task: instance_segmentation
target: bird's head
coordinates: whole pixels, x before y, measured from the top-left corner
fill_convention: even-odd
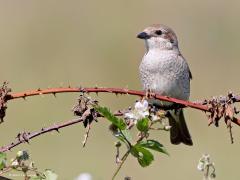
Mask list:
[[[150,50],[155,48],[163,50],[167,50],[178,49],[178,42],[177,37],[173,30],[168,27],[164,25],[159,24],[155,24],[146,28],[140,33],[137,35],[137,39],[138,38],[145,40],[147,50]]]

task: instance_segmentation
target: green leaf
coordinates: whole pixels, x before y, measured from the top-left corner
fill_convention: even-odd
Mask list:
[[[136,125],[138,130],[144,132],[148,131],[149,125],[149,119],[148,118],[144,118],[139,120],[138,120]]]
[[[122,130],[126,129],[126,125],[123,119],[119,118],[118,118],[112,114],[108,108],[99,106],[95,106],[95,108],[97,111],[111,122],[121,130]]]
[[[44,174],[46,178],[45,180],[57,180],[58,175],[51,170],[47,169],[48,170],[45,170]]]
[[[143,167],[149,166],[154,159],[154,157],[152,153],[148,150],[141,146],[137,144],[136,145],[131,147],[131,154],[138,159],[139,164]]]
[[[157,141],[153,140],[145,140],[147,141],[142,141],[138,143],[141,147],[143,147],[157,151],[165,154],[169,155],[169,154],[166,150],[164,146]]]
[[[6,153],[0,152],[0,170],[2,170],[6,165]]]

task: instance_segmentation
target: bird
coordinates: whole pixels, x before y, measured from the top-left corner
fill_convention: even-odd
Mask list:
[[[144,40],[145,42],[146,51],[143,57],[139,67],[140,77],[143,90],[148,91],[162,95],[171,97],[183,100],[188,100],[190,95],[190,80],[192,79],[192,75],[189,66],[187,62],[180,52],[178,45],[178,40],[176,35],[172,29],[167,26],[160,24],[153,24],[145,29],[137,35],[137,38]],[[181,143],[192,146],[193,144],[185,119],[182,107],[174,110],[173,109],[168,111],[168,116],[170,128],[170,139],[171,143],[176,145]],[[170,106],[174,103],[165,102],[151,98],[147,101],[153,105],[158,106]]]

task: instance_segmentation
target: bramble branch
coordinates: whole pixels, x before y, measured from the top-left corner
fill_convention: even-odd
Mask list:
[[[33,138],[41,135],[52,131],[56,131],[59,132],[59,129],[69,126],[74,124],[79,123],[83,121],[87,118],[88,114],[87,113],[83,115],[83,116],[76,119],[71,120],[61,123],[55,124],[51,126],[46,128],[42,128],[41,130],[34,132],[27,132],[19,133],[17,136],[15,141],[8,145],[4,146],[0,148],[0,152],[5,152],[10,150],[16,146],[20,145],[21,144],[26,142],[29,143],[29,140]]]
[[[230,122],[234,122],[236,124],[240,126],[240,120],[233,115],[238,113],[235,107],[230,106],[236,102],[240,102],[240,96],[234,95],[230,92],[227,97],[214,98],[210,100],[206,100],[200,103],[191,102],[160,95],[151,93],[151,98],[153,98],[164,101],[172,102],[175,104],[180,105],[180,108],[189,107],[211,113],[208,115],[209,121],[209,125],[213,123],[217,126],[220,119],[224,117],[226,123],[230,128]],[[1,118],[3,118],[3,113],[5,116],[6,104],[8,101],[20,98],[26,98],[30,96],[35,96],[45,94],[51,94],[55,95],[58,93],[71,93],[75,92],[90,93],[103,93],[122,94],[137,95],[135,96],[145,97],[147,93],[143,91],[130,90],[122,88],[102,88],[98,87],[88,88],[70,88],[72,87],[64,88],[58,88],[40,89],[18,93],[10,93],[9,87],[8,89],[5,83],[0,90],[0,98]],[[61,123],[55,124],[51,126],[40,130],[35,132],[27,132],[19,133],[15,141],[10,144],[0,148],[0,152],[5,152],[22,143],[28,142],[31,139],[45,133],[63,128],[77,123],[82,122],[89,116],[91,112],[87,109],[79,118]],[[123,113],[119,112],[114,114],[118,116],[123,114]]]
[[[130,90],[122,88],[104,88],[100,87],[88,88],[73,88],[69,87],[67,88],[58,88],[40,89],[18,93],[11,93],[6,97],[6,101],[7,101],[20,98],[25,98],[30,96],[34,96],[46,94],[51,94],[55,95],[59,93],[71,93],[75,92],[90,93],[104,93],[121,94],[125,94],[134,95],[142,97],[146,96],[146,92],[142,91]],[[151,94],[153,98],[169,102],[173,102],[177,104],[181,105],[184,107],[189,107],[205,111],[209,111],[209,110],[208,106],[200,104],[201,103],[195,103],[178,99],[172,98],[167,96],[163,96],[156,94]],[[240,101],[240,97],[238,97],[238,101]]]
[[[223,118],[230,133],[231,143],[233,143],[233,138],[231,129],[232,127],[232,122],[240,126],[240,120],[234,116],[240,112],[237,109],[233,104],[240,101],[240,97],[231,93],[224,97],[214,97],[209,100],[205,100],[201,102],[192,102],[164,96],[147,91],[148,92],[142,91],[130,90],[122,88],[104,88],[100,87],[86,88],[58,88],[40,89],[18,93],[10,93],[10,89],[7,87],[7,83],[4,83],[2,87],[0,87],[0,119],[2,123],[6,112],[8,101],[21,98],[25,99],[30,96],[34,96],[46,94],[51,94],[55,96],[58,93],[72,93],[76,92],[81,93],[77,103],[73,109],[74,115],[78,116],[78,118],[55,124],[48,127],[44,127],[37,131],[33,132],[23,132],[19,133],[13,142],[0,148],[0,152],[6,152],[23,143],[29,143],[30,139],[34,138],[46,133],[53,131],[59,132],[59,129],[73,125],[82,122],[87,131],[84,137],[83,146],[86,144],[92,122],[97,121],[97,117],[104,117],[112,123],[110,129],[114,135],[119,140],[127,145],[128,150],[121,160],[117,169],[113,176],[114,179],[129,154],[133,155],[138,160],[139,164],[143,167],[150,165],[154,158],[152,153],[148,149],[157,151],[166,154],[168,154],[163,145],[153,139],[146,139],[149,135],[149,130],[151,130],[151,122],[155,121],[164,126],[163,130],[165,130],[164,122],[160,121],[163,118],[167,117],[167,110],[175,110],[188,107],[203,111],[205,112],[208,118],[208,125],[214,124],[215,126],[219,126],[219,120]],[[99,106],[98,101],[86,96],[89,93],[106,93],[132,95],[141,97],[141,100],[136,102],[133,111],[130,107],[128,110],[118,111],[114,115],[108,108]],[[132,144],[131,137],[126,130],[130,130],[133,124],[135,124],[139,132],[136,144]],[[147,101],[148,98],[155,99],[162,101],[173,102],[167,107],[156,107]],[[116,158],[118,162],[119,159],[119,150],[118,148]],[[121,118],[117,118],[116,116],[122,116]]]
[[[10,93],[5,96],[5,102],[9,101],[10,100],[21,98],[25,98],[30,96],[34,96],[46,94],[53,94],[54,96],[58,93],[71,93],[75,92],[90,93],[97,93],[95,94],[102,93],[122,94],[137,95],[135,96],[145,97],[147,93],[143,91],[130,90],[123,88],[105,88],[101,87],[79,88],[75,88],[70,87],[66,88],[58,88],[40,89],[22,92],[23,93]],[[178,99],[151,93],[151,97],[160,100],[174,103],[181,106],[181,108],[185,108],[188,107],[200,110],[211,113],[210,117],[210,121],[214,121],[215,116],[218,112],[217,113],[220,104],[220,106],[223,104],[228,104],[231,100],[231,103],[240,102],[240,96],[229,93],[228,96],[224,97],[220,97],[219,99],[214,98],[211,100],[205,100],[202,102],[192,102]],[[233,117],[231,121],[240,126],[240,119]],[[221,115],[218,114],[218,116],[225,116],[223,112]],[[210,125],[213,122],[209,122]]]
[[[23,132],[18,134],[15,141],[9,144],[0,148],[0,152],[4,152],[8,151],[17,146],[23,143],[29,143],[30,138],[31,139],[52,131],[57,131],[58,133],[60,128],[61,129],[75,124],[83,122],[91,116],[92,116],[93,111],[92,113],[91,109],[87,109],[82,115],[75,119],[70,120],[62,122],[63,123],[54,124],[48,127],[42,128],[38,131],[32,132]],[[117,116],[121,116],[123,113],[119,111],[113,115]],[[103,117],[99,114],[97,114],[98,117]],[[85,141],[83,145],[85,146],[86,142]],[[83,140],[86,141],[86,139]]]
[[[71,93],[75,92],[90,93],[104,93],[121,94],[125,94],[134,95],[138,96],[143,97],[147,94],[146,93],[145,91],[130,90],[123,88],[105,88],[101,87],[85,88],[73,88],[70,87],[66,88],[58,88],[40,89],[34,90],[18,93],[11,93],[6,97],[6,101],[7,101],[20,98],[25,98],[30,96],[34,96],[46,94],[52,94],[54,95],[60,93]],[[185,107],[190,107],[196,109],[198,109],[204,111],[209,111],[209,107],[200,103],[191,102],[169,97],[167,96],[163,96],[156,94],[152,94],[152,97],[156,99],[165,101],[169,102],[173,102],[184,106]],[[240,102],[240,96],[234,96],[235,102]],[[226,97],[222,97],[223,100]]]

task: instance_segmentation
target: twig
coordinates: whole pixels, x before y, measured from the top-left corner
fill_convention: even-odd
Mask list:
[[[230,120],[227,126],[228,130],[229,128],[230,140],[231,144],[235,143],[234,142],[233,134],[232,129],[231,121]]]
[[[116,146],[116,157],[115,155],[116,160],[116,164],[122,163],[121,162],[121,161],[119,157],[120,157],[120,146]],[[118,143],[120,143],[119,141]],[[118,144],[117,143],[117,145],[118,145]]]
[[[130,148],[124,155],[122,158],[120,163],[119,164],[117,169],[113,175],[112,180],[114,180],[119,171],[126,160],[130,152]]]
[[[41,130],[34,132],[29,132],[27,133],[25,132],[21,134],[21,132],[18,137],[15,141],[8,145],[4,146],[0,148],[0,152],[4,152],[10,150],[16,146],[21,144],[27,141],[24,139],[27,138],[29,140],[33,138],[41,135],[55,130],[56,131],[57,131],[62,128],[78,123],[82,122],[86,117],[82,116],[82,117],[75,119],[71,120],[61,123],[52,125],[52,126],[46,128],[42,128]],[[25,134],[25,136],[23,139],[23,134]]]
[[[84,136],[83,146],[84,148],[86,144],[88,139],[90,130],[91,128],[91,124],[88,124],[87,126],[87,130]]]
[[[2,147],[0,148],[0,152],[4,152],[8,151],[17,146],[23,143],[27,142],[31,139],[41,135],[52,131],[57,131],[58,133],[60,128],[61,129],[78,123],[82,122],[87,119],[91,112],[88,108],[87,112],[86,110],[81,117],[63,122],[62,123],[54,124],[48,127],[44,128],[41,129],[41,130],[33,132],[27,132],[19,133],[17,136],[16,140],[10,144]],[[123,114],[119,113],[116,113],[115,116],[120,116]],[[98,115],[98,117],[103,117],[100,115]]]

